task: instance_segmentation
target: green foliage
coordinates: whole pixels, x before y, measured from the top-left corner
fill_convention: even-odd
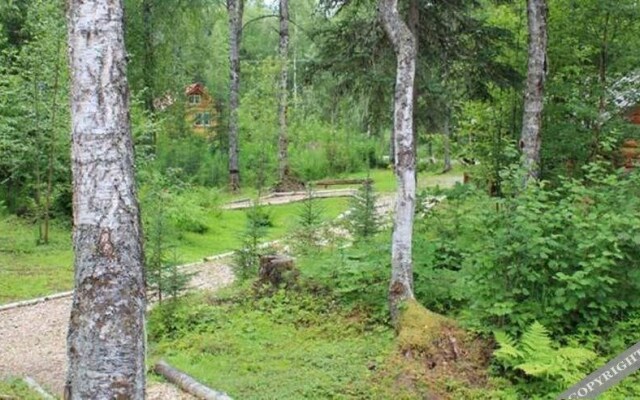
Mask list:
[[[6,380],[0,381],[0,398],[5,399],[35,400],[40,400],[42,396],[29,388],[22,380],[16,379],[12,379],[10,380]]]
[[[592,366],[597,356],[593,351],[582,347],[558,347],[553,344],[548,331],[541,323],[534,322],[522,335],[518,341],[506,333],[498,331],[494,334],[499,347],[494,353],[496,361],[510,374],[513,380],[519,380],[518,371],[525,375],[536,379],[518,387],[528,397],[534,394],[540,395],[542,393],[549,395],[561,392],[581,379],[590,372],[588,367]]]
[[[50,229],[50,242],[48,246],[38,246],[37,241],[39,236],[38,225],[29,223],[18,217],[10,215],[6,217],[0,217],[0,303],[5,303],[43,296],[58,292],[71,290],[73,286],[73,258],[70,231],[71,227],[62,220],[53,220]]]
[[[375,235],[378,230],[379,219],[377,213],[376,203],[377,197],[374,190],[372,182],[367,180],[358,190],[357,194],[353,198],[351,204],[350,213],[348,216],[348,228],[355,240],[365,240]]]
[[[297,250],[301,253],[305,253],[310,252],[318,246],[318,242],[322,239],[320,229],[323,222],[323,217],[324,209],[315,196],[315,193],[311,185],[306,185],[306,194],[307,198],[302,202],[298,208],[297,214],[298,220],[298,226],[295,233],[294,244]]]
[[[572,180],[564,180],[558,188],[531,187],[516,197],[498,201],[494,207],[486,207],[480,215],[481,225],[476,224],[476,243],[466,261],[465,271],[470,273],[464,284],[470,285],[471,308],[486,322],[511,328],[522,329],[536,319],[557,331],[573,331],[578,327],[593,330],[607,327],[614,320],[628,314],[640,306],[632,294],[639,285],[634,266],[638,256],[635,241],[639,234],[640,223],[635,216],[639,207],[637,192],[638,173],[625,176],[611,175],[597,165],[592,165],[586,173],[589,180],[586,184]]]
[[[172,233],[167,214],[168,209],[171,205],[171,196],[168,190],[159,186],[155,186],[147,193],[146,202],[147,211],[144,219],[145,225],[144,229],[146,246],[145,250],[146,261],[145,265],[146,269],[147,290],[155,295],[160,304],[168,295],[175,299],[179,293],[186,289],[191,276],[179,270],[175,244],[172,244]]]
[[[388,279],[390,264],[390,258],[388,242],[390,237],[386,234],[380,234],[367,241],[357,242],[353,247],[345,248],[341,247],[324,249],[317,253],[301,258],[299,262],[302,275],[307,278],[329,288],[346,308],[365,308],[373,320],[386,322],[388,318],[388,306],[387,301]]]
[[[248,292],[238,289],[219,298],[187,297],[175,303],[154,308],[149,319],[149,337],[154,356],[162,357],[207,385],[225,391],[235,398],[253,399],[350,398],[376,398],[377,389],[372,381],[375,372],[371,367],[382,363],[393,347],[392,332],[385,326],[363,324],[358,315],[344,313],[329,297],[289,291],[278,291],[269,297],[253,299]],[[165,307],[175,307],[175,320],[161,319]],[[165,323],[171,325],[172,331],[167,330]]]
[[[241,247],[237,249],[234,255],[234,271],[237,278],[242,281],[256,277],[258,272],[260,257],[268,252],[268,249],[261,244],[267,235],[269,228],[273,226],[270,213],[256,200],[253,206],[246,211],[246,226],[241,238]]]

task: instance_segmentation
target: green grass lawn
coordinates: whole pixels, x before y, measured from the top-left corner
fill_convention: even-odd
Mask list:
[[[346,178],[354,178],[363,179],[369,177],[374,180],[374,187],[376,191],[383,193],[395,192],[397,184],[395,176],[392,169],[377,169],[366,172],[362,172],[345,175]],[[452,178],[462,176],[463,172],[463,168],[458,165],[454,165],[453,169],[445,174],[428,171],[418,173],[418,188],[432,187],[437,185],[441,185]],[[352,185],[348,186],[340,186],[343,187],[356,187]]]
[[[0,303],[4,303],[41,296],[71,289],[73,270],[72,266],[73,258],[69,228],[56,224],[52,225],[50,233],[50,245],[37,245],[37,228],[15,217],[0,219]]]
[[[224,210],[218,215],[212,214],[205,217],[204,223],[210,230],[203,234],[184,232],[178,246],[178,256],[181,262],[191,262],[200,260],[206,256],[217,254],[235,249],[240,245],[241,235],[245,228],[247,223],[245,210]],[[301,203],[292,203],[283,205],[265,206],[269,211],[273,225],[267,232],[267,240],[273,240],[284,237],[288,233],[296,226],[298,211]],[[348,208],[348,198],[343,198],[318,199],[324,211],[324,217],[327,221],[335,218]]]
[[[205,384],[239,399],[275,399],[282,400],[346,398],[358,399],[367,398],[370,390],[368,383],[373,373],[372,366],[381,363],[393,347],[393,331],[385,326],[367,326],[355,315],[346,314],[335,307],[330,300],[302,294],[279,293],[274,296],[256,300],[244,300],[219,305],[203,296],[193,296],[179,300],[179,304],[172,308],[164,305],[155,309],[149,319],[152,359],[163,358],[173,366],[188,373]],[[167,329],[166,321],[174,321],[173,332]],[[252,299],[250,294],[245,293],[239,298]]]
[[[41,296],[71,289],[73,282],[72,253],[70,228],[61,224],[53,224],[51,231],[51,243],[47,245],[37,245],[37,228],[15,217],[0,218],[0,304]],[[177,245],[176,255],[179,262],[184,263],[199,261],[204,257],[233,250],[239,246],[241,234],[246,225],[246,212],[242,210],[224,210],[220,212],[205,213],[201,222],[209,229],[204,233],[181,232]],[[269,206],[273,227],[269,229],[267,239],[272,240],[284,237],[296,225],[299,202],[283,205]],[[368,174],[375,180],[375,189],[379,192],[392,192],[395,188],[395,178],[391,170],[373,170]],[[324,209],[326,220],[331,220],[347,209],[349,200],[345,198],[319,199]],[[419,185],[423,187],[436,185],[441,179],[462,174],[460,170],[456,169],[450,173],[443,175],[426,172],[419,174]],[[240,195],[220,194],[220,199],[223,203],[232,199],[254,197],[255,191],[248,189]],[[368,173],[358,173],[345,176],[349,178],[365,178]]]
[[[73,259],[70,228],[54,224],[51,233],[51,244],[37,246],[37,228],[15,217],[0,219],[0,304],[42,296],[71,289],[73,285]],[[182,263],[199,261],[204,257],[237,249],[240,244],[240,236],[246,225],[246,212],[242,210],[224,210],[219,213],[207,214],[203,223],[210,229],[204,234],[186,232],[181,234],[177,244],[177,258]],[[268,206],[272,218],[273,226],[268,232],[268,241],[286,236],[296,224],[299,202],[284,205]],[[331,220],[347,209],[349,200],[345,198],[319,199],[325,211],[325,220]]]

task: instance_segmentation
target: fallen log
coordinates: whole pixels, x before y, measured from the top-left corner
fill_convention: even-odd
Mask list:
[[[186,392],[193,395],[198,398],[204,400],[232,400],[232,398],[225,393],[217,391],[206,386],[197,381],[193,378],[185,373],[178,370],[172,367],[164,361],[160,360],[155,364],[154,371],[162,376],[170,382],[176,385]]]
[[[32,390],[38,393],[42,399],[47,400],[55,400],[55,397],[49,393],[39,384],[32,378],[26,375],[23,379],[24,383]]]

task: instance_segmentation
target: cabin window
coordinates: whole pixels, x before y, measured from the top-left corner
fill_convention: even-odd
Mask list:
[[[199,95],[190,95],[189,98],[189,104],[194,105],[200,104],[201,100],[201,96]]]
[[[194,126],[202,126],[207,127],[211,125],[211,116],[209,112],[204,112],[206,113],[197,113],[195,116]]]

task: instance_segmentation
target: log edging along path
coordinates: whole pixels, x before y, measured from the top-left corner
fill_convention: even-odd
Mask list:
[[[0,306],[0,313],[22,307],[26,307],[35,305],[49,301],[73,296],[74,290],[61,292],[41,297],[10,303]],[[207,262],[217,261],[231,256],[236,252],[227,252],[211,256],[204,257],[203,260],[186,264],[180,265],[179,268],[192,267]],[[263,246],[274,244],[280,241],[274,241],[263,244]]]
[[[45,296],[32,299],[5,304],[0,306],[0,312],[10,310],[17,308],[31,306],[48,301],[53,300],[69,297],[73,295],[74,291],[67,291],[65,292],[60,292]]]
[[[357,193],[357,189],[337,189],[333,190],[328,190],[312,191],[311,197],[307,191],[285,192],[275,192],[265,196],[261,196],[257,201],[258,204],[265,206],[286,204],[303,201],[312,198],[316,199],[321,198],[353,197]],[[246,198],[232,201],[223,206],[222,209],[229,210],[235,210],[253,207],[256,203],[255,199]]]

